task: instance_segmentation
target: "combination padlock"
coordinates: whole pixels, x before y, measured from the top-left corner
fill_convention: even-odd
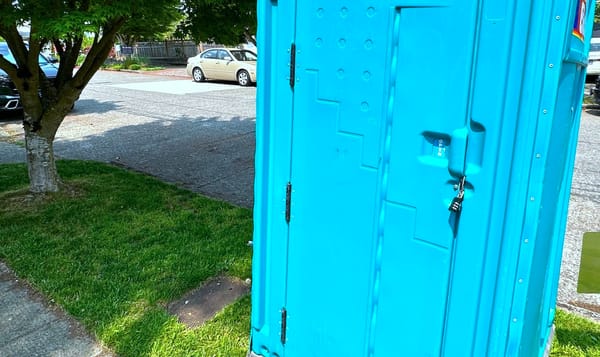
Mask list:
[[[456,196],[452,201],[449,207],[449,211],[456,213],[460,213],[462,209],[462,203],[464,199],[464,192],[465,194],[464,188],[466,180],[466,176],[464,176],[459,180],[457,190],[458,188],[458,192]]]
[[[452,201],[449,207],[449,211],[457,213],[461,213],[460,212],[462,208],[462,204],[464,197],[464,191],[460,190],[458,194]]]

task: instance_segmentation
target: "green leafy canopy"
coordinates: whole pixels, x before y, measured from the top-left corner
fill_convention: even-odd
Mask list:
[[[254,42],[252,37],[256,32],[257,23],[256,6],[256,0],[182,0],[183,8],[186,18],[181,23],[177,32],[182,36],[189,36],[197,42],[201,41],[222,43],[228,45],[235,45],[240,43],[249,41]]]

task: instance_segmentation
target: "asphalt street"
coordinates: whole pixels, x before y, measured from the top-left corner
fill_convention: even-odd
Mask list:
[[[68,115],[58,131],[54,144],[55,154],[60,158],[94,160],[122,165],[154,176],[162,180],[205,195],[227,201],[248,208],[252,206],[254,172],[255,130],[255,87],[241,87],[234,83],[194,82],[187,77],[144,75],[122,72],[99,71],[94,77],[82,94],[72,113]],[[23,134],[19,121],[5,122],[1,125],[9,134],[19,137]],[[176,74],[184,75],[184,70],[180,69]]]

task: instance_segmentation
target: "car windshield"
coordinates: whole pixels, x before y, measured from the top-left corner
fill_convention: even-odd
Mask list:
[[[13,64],[17,63],[16,62],[14,58],[11,53],[5,53],[7,54],[2,53],[2,56],[8,61]]]
[[[231,54],[239,61],[257,61],[257,55],[254,53],[250,51],[246,50],[230,50]]]

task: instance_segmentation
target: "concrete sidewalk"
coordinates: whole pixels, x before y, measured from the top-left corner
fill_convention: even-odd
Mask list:
[[[78,322],[63,312],[59,306],[53,304],[25,283],[19,280],[16,276],[4,263],[0,261],[0,322],[0,356],[8,357],[41,356],[72,357],[106,357],[114,355],[99,345]]]

